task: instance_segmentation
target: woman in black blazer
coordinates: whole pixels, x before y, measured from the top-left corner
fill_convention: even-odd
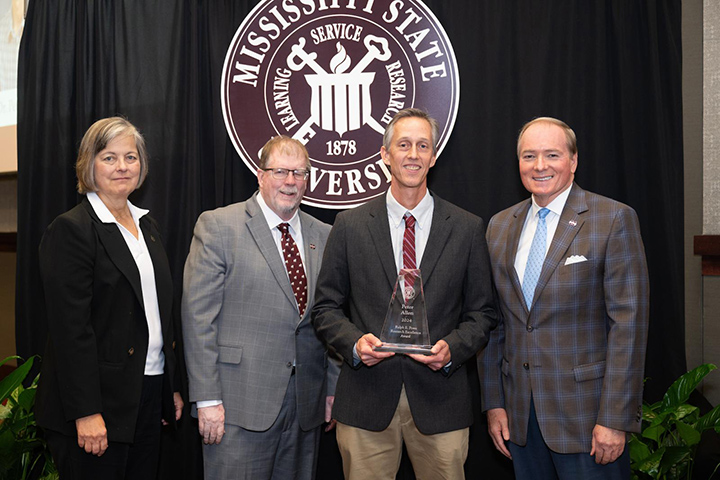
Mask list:
[[[77,162],[78,191],[86,196],[79,205],[56,218],[46,231],[40,246],[40,271],[44,288],[49,336],[36,399],[36,416],[38,424],[46,429],[46,437],[62,479],[154,479],[158,462],[162,422],[173,423],[180,418],[183,405],[175,366],[172,305],[172,279],[156,221],[128,201],[128,196],[144,182],[148,165],[144,139],[131,123],[119,116],[100,120],[91,126],[82,139]]]

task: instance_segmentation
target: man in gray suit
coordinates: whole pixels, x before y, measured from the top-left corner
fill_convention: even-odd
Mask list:
[[[533,196],[493,216],[486,232],[503,323],[494,331],[480,361],[483,409],[487,411],[490,434],[497,449],[513,460],[517,479],[630,479],[626,432],[640,430],[643,376],[648,324],[648,282],[646,261],[637,216],[629,206],[583,190],[573,182],[578,160],[576,134],[562,121],[544,116],[526,124],[519,135],[517,149],[521,180]]]
[[[315,284],[330,227],[297,209],[305,192],[310,169],[308,153],[300,142],[281,135],[270,140],[262,150],[258,172],[259,192],[245,202],[203,213],[198,219],[184,272],[184,290],[182,303],[183,325],[191,402],[196,402],[200,433],[204,442],[205,479],[310,479],[314,477],[320,426],[324,420],[328,421],[338,367],[328,360],[327,351],[310,324],[310,309],[314,300]]]
[[[463,465],[467,455],[469,426],[473,420],[466,364],[486,342],[488,333],[497,321],[493,298],[483,220],[443,200],[427,189],[427,173],[436,162],[437,123],[424,112],[414,108],[398,112],[386,129],[380,154],[391,173],[391,185],[387,194],[362,206],[339,214],[329,237],[319,278],[312,320],[318,332],[344,359],[337,387],[333,416],[338,421],[337,436],[346,479],[394,479],[399,466],[404,441],[418,479],[464,478]],[[376,351],[388,306],[399,271],[403,268],[416,268],[421,269],[432,350],[429,356]]]

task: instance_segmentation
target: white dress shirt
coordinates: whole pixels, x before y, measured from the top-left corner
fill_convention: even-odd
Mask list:
[[[403,243],[405,227],[404,216],[408,212],[416,219],[415,230],[415,241],[416,263],[417,268],[420,268],[423,255],[427,242],[431,228],[434,209],[434,200],[427,189],[423,198],[414,209],[409,210],[403,206],[393,197],[390,189],[388,189],[386,199],[387,208],[393,252],[398,273],[403,267]]]
[[[160,375],[164,373],[164,366],[163,339],[156,285],[155,280],[154,267],[139,222],[140,218],[149,213],[149,210],[138,208],[127,200],[127,204],[138,232],[137,238],[128,230],[118,222],[96,193],[90,192],[87,197],[93,209],[102,223],[116,223],[133,257],[140,275],[144,310],[148,328],[148,349],[146,358],[144,375]]]
[[[293,238],[297,246],[300,253],[301,259],[304,266],[306,264],[305,259],[304,245],[302,237],[301,224],[298,211],[297,209],[290,220],[286,221],[282,219],[269,207],[260,193],[257,196],[257,201],[270,230],[281,258],[284,259],[282,247],[282,232],[277,228],[281,223],[289,223],[289,232]]]
[[[386,195],[386,202],[393,252],[398,274],[403,267],[403,246],[405,226],[404,215],[409,212],[415,219],[415,239],[416,267],[420,268],[423,255],[428,239],[431,228],[434,209],[434,200],[427,189],[423,198],[414,209],[409,210],[400,204],[393,196],[389,188]],[[353,347],[354,365],[358,365],[362,361],[357,351],[357,342]],[[446,368],[453,362],[449,362]]]
[[[532,205],[527,214],[519,242],[514,265],[520,283],[522,286],[529,253],[538,223],[538,217],[537,212],[542,208],[548,208],[550,211],[545,219],[547,228],[547,236],[545,244],[545,253],[547,254],[558,225],[560,216],[571,191],[572,185],[559,195],[545,207],[540,207],[532,196]]]

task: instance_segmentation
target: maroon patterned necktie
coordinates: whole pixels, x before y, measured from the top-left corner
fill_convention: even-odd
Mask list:
[[[416,219],[410,214],[408,213],[404,216],[405,226],[403,241],[403,269],[416,269],[415,233],[415,227]],[[406,276],[405,281],[406,287],[412,288],[414,284],[415,278],[414,276]]]
[[[403,217],[405,221],[405,228],[403,240],[403,268],[408,269],[416,269],[415,238],[415,218],[409,213]]]
[[[304,269],[297,245],[288,230],[290,224],[286,223],[282,223],[277,226],[282,234],[282,247],[285,264],[298,306],[300,316],[302,317],[307,306],[307,281]]]

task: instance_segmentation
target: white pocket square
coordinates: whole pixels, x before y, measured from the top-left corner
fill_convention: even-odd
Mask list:
[[[564,265],[569,265],[573,264],[587,261],[587,258],[583,255],[573,255],[569,257],[565,261]]]

